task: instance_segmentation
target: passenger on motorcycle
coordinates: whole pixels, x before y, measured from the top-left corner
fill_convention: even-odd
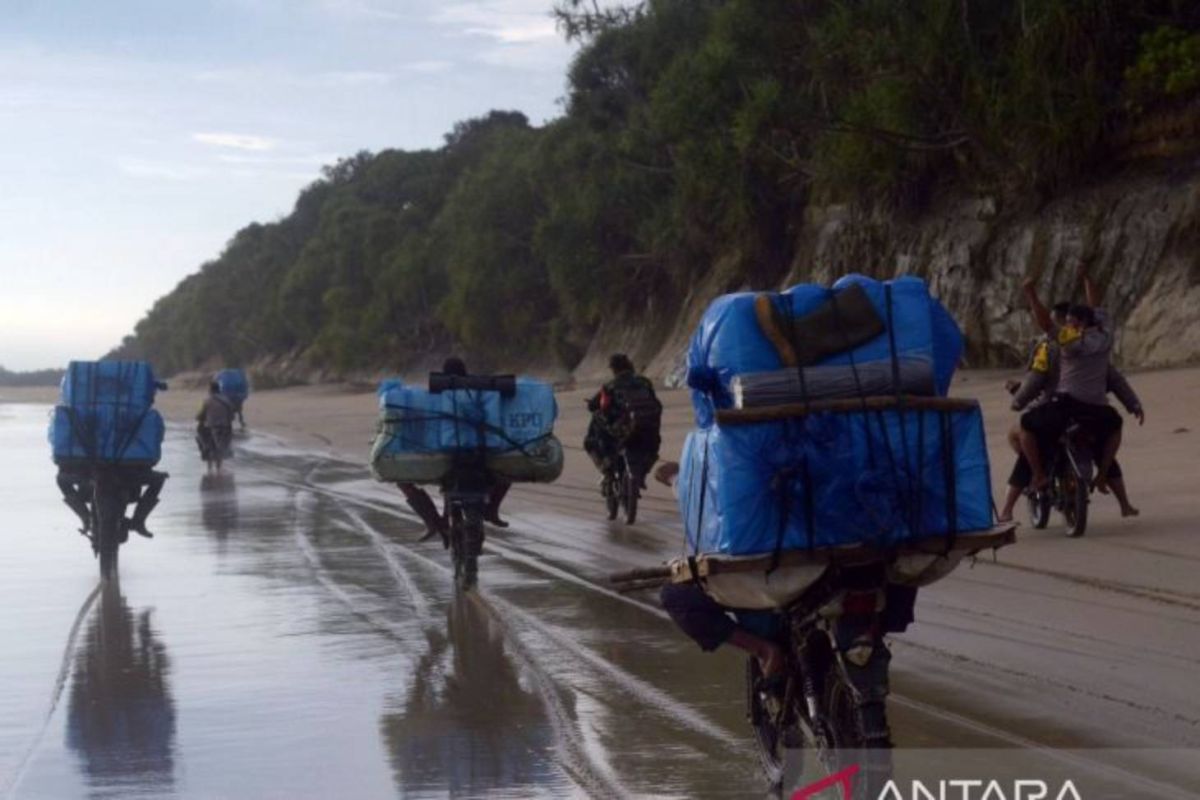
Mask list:
[[[159,496],[168,474],[147,466],[135,465],[125,465],[118,468],[121,484],[127,498],[136,503],[133,516],[127,527],[145,538],[154,538],[146,526],[149,515],[159,501]],[[81,522],[80,533],[87,534],[91,531],[92,516],[90,504],[92,497],[92,480],[89,468],[63,465],[59,469],[56,480],[65,502],[77,515]]]
[[[637,374],[630,359],[625,354],[615,354],[610,358],[609,366],[614,376],[587,404],[592,416],[584,441],[584,448],[604,477],[611,470],[613,462],[623,449],[630,471],[641,489],[645,489],[645,477],[658,458],[661,443],[660,432],[662,406],[655,394],[651,380]]]
[[[1032,345],[1024,379],[1006,381],[1006,387],[1013,396],[1011,407],[1015,411],[1031,410],[1053,400],[1059,384],[1061,353],[1057,342],[1047,335],[1042,335]],[[1020,425],[1015,425],[1009,434],[1009,442],[1018,458],[1010,475],[1007,494],[997,520],[1002,523],[1011,521],[1015,504],[1031,482],[1032,472],[1020,445]],[[1144,421],[1144,412],[1139,398],[1123,374],[1114,366],[1110,365],[1107,377],[1107,391],[1115,395],[1130,414]],[[1130,503],[1119,463],[1115,459],[1109,471],[1109,484],[1120,505],[1123,516],[1136,516],[1140,511]],[[1056,325],[1065,325],[1070,303],[1061,302],[1052,307],[1051,313]],[[1058,444],[1053,441],[1038,441],[1042,452],[1048,452]]]
[[[413,483],[398,482],[397,486],[404,495],[407,503],[427,527],[420,541],[425,541],[438,536],[445,537],[448,530],[448,522],[426,490]],[[489,497],[488,505],[484,513],[484,520],[497,527],[507,528],[510,524],[499,516],[499,508],[512,483],[497,476]],[[445,359],[442,368],[442,374],[462,377],[466,377],[468,373],[465,363],[461,358],[451,356]]]
[[[220,392],[219,384],[212,380],[209,385],[209,394],[203,402],[195,418],[197,423],[197,438],[201,445],[202,455],[211,468],[213,459],[211,455],[222,451],[227,447],[232,435],[232,426],[235,412],[233,403]]]
[[[1048,483],[1043,457],[1044,444],[1057,442],[1073,421],[1081,425],[1100,445],[1100,457],[1095,486],[1102,491],[1107,491],[1111,468],[1120,444],[1122,423],[1121,417],[1107,402],[1108,378],[1113,338],[1106,313],[1095,307],[1100,298],[1085,269],[1080,268],[1081,275],[1090,305],[1071,305],[1063,325],[1056,324],[1048,309],[1039,301],[1033,279],[1026,281],[1023,286],[1038,324],[1059,345],[1061,356],[1059,383],[1053,402],[1045,403],[1021,415],[1021,449],[1029,464],[1032,473],[1031,484],[1039,490]]]

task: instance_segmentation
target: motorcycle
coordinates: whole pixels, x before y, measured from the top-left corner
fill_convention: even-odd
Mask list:
[[[488,469],[486,445],[489,431],[486,423],[481,420],[475,423],[474,446],[453,451],[451,468],[442,483],[446,519],[448,523],[447,545],[451,551],[456,589],[464,593],[477,585],[478,562],[485,536],[483,523],[491,494],[498,482],[496,476]],[[458,390],[492,391],[510,395],[517,390],[514,377],[481,375],[461,376],[435,373],[430,378],[430,393]]]
[[[210,470],[220,471],[224,460],[232,458],[232,426],[211,427],[200,425],[197,429],[195,437],[201,457]]]
[[[623,509],[626,524],[634,524],[636,520],[641,488],[639,478],[633,473],[623,447],[603,475],[601,490],[605,500],[609,520],[615,520]]]
[[[75,473],[73,481],[78,488],[78,496],[86,505],[86,509],[80,508],[81,512],[86,512],[88,524],[82,532],[90,541],[94,555],[98,558],[102,579],[108,579],[116,574],[120,546],[128,540],[131,522],[125,515],[128,505],[145,502],[144,516],[156,505],[161,485],[142,488],[148,478],[152,486],[155,481],[166,481],[166,473],[151,473],[147,476],[119,465],[97,464],[87,468],[86,474]]]
[[[877,565],[844,569],[830,568],[816,584],[781,612],[777,637],[785,653],[783,681],[765,681],[757,658],[748,658],[746,673],[749,720],[755,735],[761,764],[772,787],[781,788],[789,751],[814,751],[822,769],[832,775],[855,764],[861,774],[857,782],[865,797],[874,797],[891,776],[891,743],[886,704],[889,688],[890,653],[882,638],[888,593],[884,569]]]
[[[1050,483],[1040,491],[1027,491],[1026,496],[1031,524],[1034,529],[1043,529],[1048,526],[1052,509],[1061,513],[1067,525],[1066,536],[1073,538],[1082,537],[1086,530],[1091,490],[1094,472],[1093,445],[1088,435],[1078,423],[1068,427],[1050,457],[1047,473]]]

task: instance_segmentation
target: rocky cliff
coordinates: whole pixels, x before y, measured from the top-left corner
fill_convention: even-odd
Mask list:
[[[809,210],[798,230],[797,256],[782,286],[808,281],[826,283],[852,271],[883,278],[905,273],[922,276],[959,321],[967,338],[967,366],[1015,365],[1035,330],[1019,289],[1025,276],[1036,276],[1044,300],[1083,299],[1076,281],[1077,264],[1087,262],[1118,328],[1116,359],[1128,367],[1169,366],[1200,361],[1200,159],[1189,158],[1133,164],[1111,178],[1075,189],[1040,206],[1005,207],[991,197],[954,196],[944,199],[917,216],[903,217],[875,210],[830,206]],[[780,288],[732,284],[719,265],[689,295],[679,316],[666,323],[649,298],[644,325],[614,323],[601,330],[576,375],[591,378],[602,370],[604,354],[617,349],[633,352],[654,377],[678,385],[687,341],[706,304],[719,292],[736,288]]]

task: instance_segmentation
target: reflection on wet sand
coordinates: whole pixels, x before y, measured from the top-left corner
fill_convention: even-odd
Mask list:
[[[431,630],[429,649],[419,661],[403,710],[383,715],[380,726],[390,753],[398,789],[403,796],[495,797],[504,794],[516,797],[528,795],[533,788],[552,785],[557,777],[553,763],[551,727],[547,725],[537,696],[521,686],[516,668],[505,650],[502,631],[481,597],[471,594],[458,596],[447,608],[448,640]],[[447,665],[448,648],[453,650]]]
[[[238,525],[238,505],[235,479],[231,472],[204,474],[200,483],[202,524],[219,542],[223,542]]]
[[[67,745],[77,754],[85,780],[97,794],[122,795],[171,792],[174,780],[175,710],[168,681],[170,660],[152,625],[150,608],[140,611],[135,618],[114,578],[103,587],[99,607],[90,622],[76,657],[70,694],[66,736]]]

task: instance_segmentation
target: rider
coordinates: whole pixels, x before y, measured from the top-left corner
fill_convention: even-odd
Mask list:
[[[234,407],[231,401],[221,393],[219,384],[214,380],[209,383],[209,394],[203,402],[195,418],[197,422],[197,433],[203,443],[207,452],[213,453],[226,442],[231,433],[234,416]]]
[[[127,497],[134,497],[136,504],[133,516],[129,521],[128,528],[147,538],[153,538],[153,534],[145,527],[149,515],[159,501],[159,496],[168,474],[146,466],[123,465],[117,472]],[[91,528],[91,477],[86,469],[63,465],[59,469],[56,480],[63,495],[64,502],[77,514],[81,521],[80,533],[87,534]]]
[[[754,656],[758,661],[764,676],[769,680],[783,673],[784,651],[766,630],[751,631],[746,623],[762,621],[764,615],[759,612],[736,612],[719,604],[697,583],[665,583],[660,594],[661,603],[677,626],[706,652],[711,652],[728,643]],[[913,622],[917,589],[884,582],[886,594],[884,609],[880,622],[884,633],[901,633]],[[883,580],[876,566],[847,569],[847,580],[865,580],[874,585]],[[674,486],[679,472],[679,463],[665,461],[655,472],[655,479],[667,486]]]
[[[398,482],[397,485],[410,507],[418,516],[426,526],[426,533],[422,536],[421,542],[440,535],[445,537],[448,527],[445,516],[441,513],[427,491],[414,483]],[[510,524],[499,516],[499,508],[512,483],[496,475],[489,496],[489,501],[484,513],[484,520],[497,527],[507,528]],[[460,377],[467,377],[468,373],[465,363],[461,358],[451,356],[444,360],[442,374]]]
[[[1026,372],[1022,380],[1013,379],[1006,382],[1006,387],[1013,396],[1012,409],[1019,412],[1033,409],[1053,400],[1059,383],[1061,353],[1057,342],[1047,335],[1042,335],[1032,344]],[[998,515],[998,522],[1010,522],[1016,503],[1029,484],[1032,476],[1029,463],[1020,448],[1020,426],[1016,425],[1009,433],[1009,443],[1018,457],[1009,479],[1007,496]],[[1144,422],[1144,412],[1139,398],[1123,374],[1114,366],[1110,365],[1107,378],[1107,391],[1115,395],[1130,414]],[[1109,472],[1109,484],[1121,508],[1122,516],[1136,516],[1140,511],[1130,503],[1119,463],[1114,460]],[[1057,325],[1065,325],[1070,303],[1060,302],[1051,307],[1051,315]],[[1039,441],[1040,448],[1046,452],[1053,446],[1053,442]]]
[[[1108,405],[1106,396],[1113,337],[1108,327],[1107,313],[1097,307],[1099,295],[1085,268],[1080,267],[1089,305],[1071,305],[1063,325],[1058,325],[1037,296],[1034,279],[1026,280],[1023,286],[1039,326],[1059,344],[1061,355],[1059,386],[1053,402],[1045,403],[1021,416],[1020,447],[1029,464],[1034,488],[1041,490],[1048,482],[1042,457],[1042,444],[1057,442],[1074,419],[1090,432],[1102,446],[1095,487],[1103,491],[1108,489],[1109,472],[1120,444],[1122,421],[1120,415]]]
[[[637,374],[629,357],[619,353],[611,356],[609,365],[614,377],[587,403],[592,416],[584,442],[584,448],[602,474],[602,483],[611,469],[613,461],[624,447],[627,463],[640,488],[645,489],[645,476],[658,458],[661,441],[660,428],[662,405],[656,397],[651,380]]]

